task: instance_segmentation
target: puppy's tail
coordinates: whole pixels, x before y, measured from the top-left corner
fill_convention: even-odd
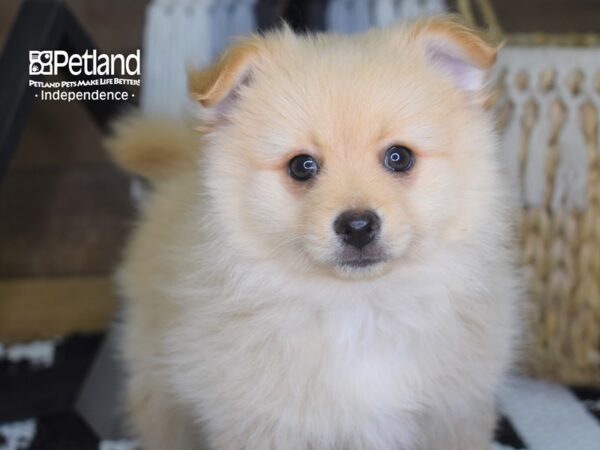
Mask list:
[[[113,124],[111,135],[105,140],[105,144],[113,160],[118,166],[126,171],[155,182],[176,176],[181,173],[192,169],[196,166],[199,152],[199,133],[194,131],[190,125],[184,121],[177,122],[164,119],[146,117],[139,113],[135,113],[121,119]]]

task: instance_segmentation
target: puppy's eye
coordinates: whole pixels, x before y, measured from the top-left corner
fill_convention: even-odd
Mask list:
[[[304,182],[309,180],[316,176],[318,172],[319,168],[317,162],[312,156],[303,154],[294,157],[289,161],[288,166],[289,175],[295,180]]]
[[[415,159],[413,152],[408,148],[404,146],[394,145],[387,149],[384,155],[383,162],[384,166],[391,171],[396,172],[407,172],[413,167]]]

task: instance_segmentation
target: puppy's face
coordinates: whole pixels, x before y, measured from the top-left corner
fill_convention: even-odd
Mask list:
[[[246,42],[232,49],[213,69],[191,76],[190,87],[209,110],[205,175],[219,226],[238,252],[254,258],[271,258],[290,268],[323,271],[333,276],[354,277],[376,276],[401,263],[425,257],[427,253],[467,238],[485,207],[493,164],[493,144],[480,102],[481,79],[495,54],[483,41],[453,22],[439,21],[415,25],[409,29],[378,31],[356,37],[322,36],[310,38],[296,36],[287,31]]]

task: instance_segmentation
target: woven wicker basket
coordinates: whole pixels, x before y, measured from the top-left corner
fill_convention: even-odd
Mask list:
[[[507,44],[500,52],[495,78],[497,91],[490,102],[497,114],[498,127],[502,137],[502,150],[511,176],[520,189],[522,203],[520,229],[524,266],[529,283],[531,338],[524,364],[529,374],[571,384],[600,384],[600,149],[598,132],[600,109],[600,46],[600,35],[558,35],[536,34],[504,35],[488,0],[478,0],[476,5],[484,22],[492,34],[504,38]],[[459,1],[459,9],[468,22],[474,22],[472,3],[467,0]]]

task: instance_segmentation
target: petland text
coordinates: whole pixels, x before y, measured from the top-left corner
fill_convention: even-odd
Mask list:
[[[29,53],[29,73],[31,76],[36,75],[48,75],[53,76],[58,74],[61,69],[67,69],[72,76],[86,75],[87,76],[113,76],[117,75],[126,76],[140,76],[140,49],[126,56],[122,54],[111,54],[111,55],[99,53],[95,49],[91,51],[87,50],[82,54],[69,54],[63,50],[31,50]]]
[[[34,96],[43,100],[66,101],[126,101],[131,97],[135,97],[135,93],[128,91],[125,86],[140,87],[139,77],[141,72],[140,49],[128,55],[98,53],[97,50],[87,50],[82,54],[70,54],[63,50],[33,50],[29,52],[29,73],[31,77],[28,85],[39,90]],[[54,80],[50,78],[64,72],[68,72],[70,80]],[[100,89],[109,85],[119,85],[123,88]]]

